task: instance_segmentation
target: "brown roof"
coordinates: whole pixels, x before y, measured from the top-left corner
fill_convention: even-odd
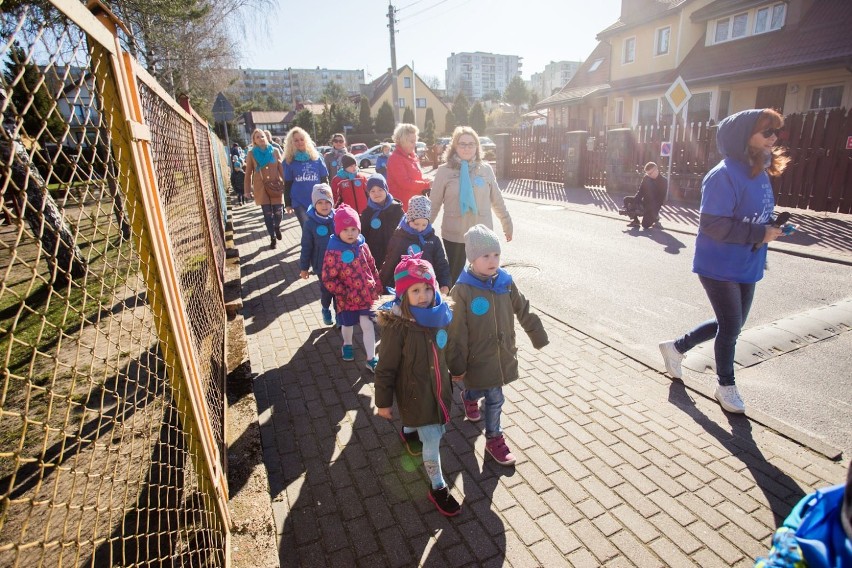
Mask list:
[[[371,82],[368,86],[369,92],[371,93],[369,103],[371,107],[380,99],[387,89],[391,87],[391,74],[389,70]],[[445,106],[446,110],[450,109],[443,101],[441,97],[434,92],[415,72],[413,76],[420,81],[416,88],[419,90],[421,86],[433,94],[438,101]],[[399,76],[403,69],[410,69],[409,65],[404,65],[398,69],[397,74]]]
[[[774,73],[805,68],[810,71],[841,65],[852,66],[852,40],[849,35],[852,28],[852,3],[848,0],[820,0],[813,3],[798,26],[786,26],[778,31],[766,33],[717,45],[705,46],[703,37],[680,65],[680,74],[686,82],[716,81],[748,74],[753,77],[762,73]],[[729,0],[720,0],[721,4]]]
[[[580,102],[589,95],[602,92],[609,88],[609,78],[611,45],[600,41],[593,51],[581,65],[577,71],[560,91],[538,102],[535,108],[542,108],[559,104],[568,104]],[[589,71],[597,60],[602,60],[594,71]]]
[[[663,14],[670,11],[680,10],[682,6],[695,0],[632,0],[628,6],[633,9],[625,14],[624,5],[630,0],[622,0],[622,14],[619,20],[602,31],[597,34],[596,39],[601,40],[609,36],[633,27],[638,26],[657,19]]]

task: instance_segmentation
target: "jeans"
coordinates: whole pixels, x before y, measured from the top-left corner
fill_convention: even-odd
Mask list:
[[[261,206],[266,228],[271,238],[276,238],[275,231],[276,229],[280,229],[280,225],[283,217],[283,204],[263,204]]]
[[[299,223],[300,227],[302,227],[307,218],[307,209],[301,206],[293,205],[292,208],[295,215]]]
[[[493,387],[493,388],[470,390],[465,390],[465,399],[469,401],[477,400],[481,398],[485,398],[484,408],[485,430],[486,438],[493,438],[502,435],[502,429],[500,424],[501,410],[505,400],[501,387]]]
[[[324,309],[329,309],[332,303],[333,298],[333,294],[326,288],[324,284],[320,281],[321,293],[321,307]]]
[[[755,283],[741,283],[716,280],[702,276],[698,277],[705,290],[716,317],[702,323],[675,341],[675,348],[683,354],[699,344],[715,337],[714,350],[718,381],[721,386],[730,386],[735,384],[734,369],[734,362],[736,342],[749,313],[756,287]]]
[[[457,243],[442,238],[450,269],[450,289],[454,285],[459,276],[464,269],[467,261],[465,251],[465,247],[464,243]]]

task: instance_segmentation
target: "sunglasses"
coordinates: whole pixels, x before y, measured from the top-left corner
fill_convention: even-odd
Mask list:
[[[762,131],[761,130],[761,135],[765,138],[769,138],[773,136],[779,137],[782,129],[778,128],[768,128]]]
[[[335,143],[342,143],[345,141],[342,139],[333,139],[332,142]]]

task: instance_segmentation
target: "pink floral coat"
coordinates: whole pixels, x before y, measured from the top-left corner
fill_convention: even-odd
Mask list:
[[[342,251],[328,249],[324,257],[321,279],[324,285],[334,296],[336,301],[336,308],[337,312],[370,309],[381,294],[381,285],[378,271],[373,257],[368,245],[364,244],[359,247],[359,254],[352,262],[346,263],[341,259]]]

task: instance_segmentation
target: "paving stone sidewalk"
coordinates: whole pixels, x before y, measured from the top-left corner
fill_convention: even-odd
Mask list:
[[[464,496],[462,515],[451,519],[441,516],[426,498],[427,482],[420,461],[407,457],[393,425],[373,415],[373,375],[366,371],[356,329],[356,363],[340,361],[340,333],[321,324],[317,278],[298,279],[300,230],[294,217],[285,218],[282,241],[271,251],[259,207],[252,205],[234,209],[235,243],[240,251],[245,320],[262,441],[282,566],[642,566],[752,566],[754,557],[767,551],[770,535],[800,497],[814,489],[845,480],[846,463],[834,463],[739,416],[727,415],[714,403],[570,327],[570,313],[561,321],[544,317],[552,344],[537,352],[519,328],[519,356],[523,378],[506,388],[503,423],[508,443],[519,458],[516,467],[504,467],[485,457],[481,426],[465,421],[456,389],[452,422],[442,444],[442,466],[455,495]]]

